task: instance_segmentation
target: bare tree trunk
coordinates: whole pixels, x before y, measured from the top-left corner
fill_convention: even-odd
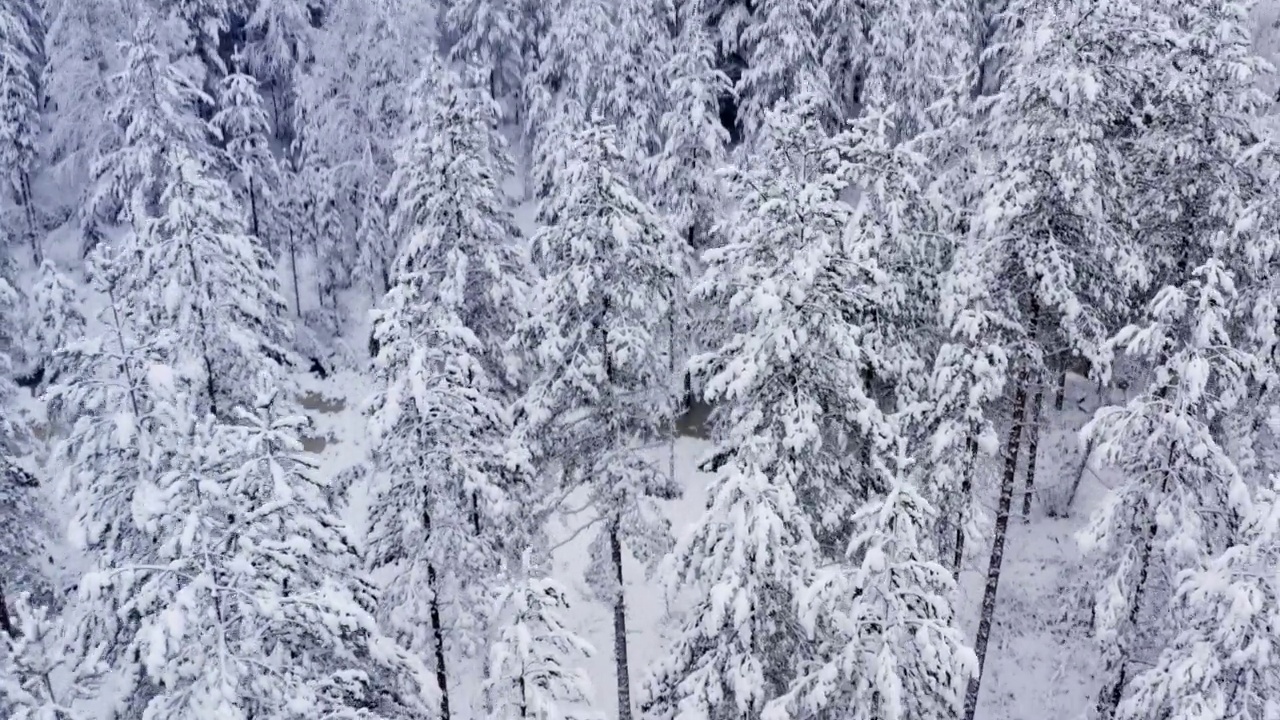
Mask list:
[[[19,189],[20,201],[27,221],[34,264],[38,267],[43,261],[42,243],[39,235],[34,203],[29,174],[23,173],[19,181]]]
[[[1156,519],[1151,516],[1151,508],[1148,504],[1143,513],[1135,513],[1133,526],[1139,538],[1138,549],[1137,578],[1125,626],[1117,634],[1117,639],[1106,659],[1104,674],[1105,682],[1099,693],[1095,708],[1094,720],[1113,720],[1128,680],[1130,647],[1141,610],[1149,577],[1151,556],[1155,538],[1158,529]],[[1169,472],[1162,477],[1158,495],[1163,496],[1168,492]],[[1170,445],[1166,467],[1172,466],[1177,445]],[[1166,388],[1158,394],[1163,399],[1167,394]],[[1144,518],[1146,522],[1142,527],[1136,527]]]
[[[257,206],[256,190],[253,178],[250,176],[248,189],[251,208],[251,216],[252,230],[253,234],[259,241],[263,240],[260,230]]]
[[[292,278],[295,300],[295,311],[297,316],[301,317],[300,289],[297,263],[296,238],[293,229],[289,229],[289,249]]]
[[[978,663],[977,675],[971,679],[965,699],[965,720],[973,720],[975,714],[995,610],[1012,502],[1018,455],[1026,412],[1028,375],[1025,364],[1018,376],[1013,405],[1013,416],[1005,451],[1005,463],[994,529],[993,542],[982,605],[980,620],[974,647]]]
[[[959,502],[965,507],[971,500],[973,481],[976,465],[978,444],[972,428],[966,440],[966,450],[967,461],[962,479]],[[964,512],[956,514],[956,525],[954,529],[954,552],[952,570],[953,578],[958,579],[962,569],[965,549],[965,529]]]
[[[1063,410],[1065,398],[1065,389],[1066,385],[1067,369],[1064,364],[1058,374],[1058,380],[1054,405],[1055,411],[1060,412]]]
[[[429,609],[430,619],[435,646],[434,650],[436,663],[435,675],[440,694],[440,720],[450,720],[450,711],[445,647],[438,595],[439,587],[435,568],[433,564],[428,563],[428,582],[430,586],[431,597]]]
[[[613,611],[614,639],[614,647],[617,681],[618,720],[631,720],[632,716],[625,600],[624,580],[622,561],[622,551],[616,518],[609,531],[609,538],[612,561],[614,565],[617,585]]]
[[[2,630],[11,638],[17,639],[17,631],[14,626],[7,607],[6,598],[2,581],[0,581],[0,630]]]
[[[1031,508],[1037,470],[1038,450],[1043,399],[1043,382],[1037,382],[1035,395],[1032,401],[1032,417],[1029,429],[1025,492],[1023,497],[1022,510],[1022,516],[1024,523],[1028,522]]]
[[[440,694],[440,720],[450,720],[450,712],[447,669],[445,653],[445,642],[440,611],[438,578],[434,563],[427,561],[428,590],[431,594],[429,605],[429,617],[434,645],[434,652],[436,664],[435,675]],[[427,538],[430,539],[432,526],[430,509],[431,501],[429,492],[424,494],[422,518]]]
[[[1081,460],[1080,465],[1062,509],[1062,517],[1068,517],[1084,475],[1088,467],[1088,463],[1091,457],[1096,444],[1096,439],[1091,437],[1085,448],[1083,457]]]

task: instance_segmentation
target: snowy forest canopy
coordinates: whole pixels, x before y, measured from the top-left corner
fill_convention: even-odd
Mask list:
[[[1280,7],[1232,0],[0,0],[0,715],[17,720],[403,720],[999,720],[1280,720],[1280,151],[1273,134]]]

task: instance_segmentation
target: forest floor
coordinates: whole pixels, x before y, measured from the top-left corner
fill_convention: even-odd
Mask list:
[[[1021,515],[1023,472],[1019,474],[993,633],[977,716],[979,720],[1076,720],[1092,701],[1097,648],[1089,636],[1089,617],[1077,590],[1081,565],[1076,535],[1106,491],[1106,472],[1086,468],[1069,517],[1049,517],[1045,506],[1081,475],[1082,451],[1075,436],[1089,415],[1103,400],[1088,382],[1073,376],[1067,386],[1065,411],[1054,411],[1048,398],[1043,417],[1035,497],[1025,523]],[[314,421],[305,449],[318,454],[322,474],[331,479],[366,459],[368,453],[366,403],[374,387],[368,372],[336,369],[323,379],[301,371],[296,379],[303,406]],[[592,533],[573,534],[578,524],[554,528],[556,576],[580,598],[571,618],[574,627],[599,650],[587,670],[595,686],[596,706],[606,719],[616,716],[611,614],[604,604],[593,601],[583,578]],[[684,605],[628,555],[625,568],[634,698],[651,662],[659,657]],[[703,440],[681,437],[675,444],[675,476],[685,495],[666,505],[673,531],[678,535],[700,517],[710,477],[696,469],[709,447]],[[957,600],[961,623],[971,639],[977,626],[990,549],[990,536],[970,542]],[[329,356],[321,358],[328,368],[367,367],[364,343],[369,326],[357,321],[348,339],[323,343]],[[462,719],[481,714],[465,712],[479,700],[479,667],[474,660],[459,664],[451,697]],[[994,459],[988,472],[980,473],[978,486],[986,516],[981,525],[989,531],[995,511],[998,479]],[[49,556],[53,572],[72,582],[77,575],[77,557],[55,546]],[[368,504],[361,485],[353,487],[349,519],[358,533],[364,528]],[[62,238],[53,256],[64,269],[76,267],[72,238]],[[102,298],[86,297],[83,310],[92,324]],[[27,409],[39,430],[43,407],[27,395]],[[351,316],[356,319],[369,305],[353,298]],[[39,447],[29,461],[34,471],[48,449]],[[525,206],[521,222],[533,223]],[[578,516],[572,522],[585,523],[591,518]]]
[[[977,716],[978,720],[1075,720],[1092,701],[1097,650],[1089,635],[1089,617],[1075,590],[1080,564],[1076,536],[1105,492],[1105,473],[1086,467],[1069,518],[1049,517],[1045,507],[1081,474],[1081,456],[1077,433],[1098,400],[1095,388],[1074,376],[1067,389],[1067,410],[1058,413],[1046,406],[1039,454],[1037,485],[1029,517],[1023,521],[1021,475],[1010,528],[994,627]],[[586,531],[573,538],[573,531],[590,517],[578,517],[553,531],[553,540],[564,543],[555,553],[557,578],[574,590],[579,600],[572,617],[573,626],[600,651],[587,669],[595,687],[597,708],[608,718],[616,716],[611,615],[606,605],[592,601],[584,577],[592,534]],[[372,388],[362,374],[346,371],[322,380],[305,380],[314,397],[328,397],[326,412],[313,412],[316,433],[326,439],[320,452],[323,470],[332,477],[363,459],[367,450],[363,404]],[[638,688],[650,663],[661,655],[667,635],[677,626],[682,603],[628,555],[625,570],[633,684]],[[696,438],[680,438],[675,445],[675,473],[685,495],[666,505],[673,531],[678,535],[701,515],[710,476],[696,469],[710,446]],[[989,536],[971,543],[961,580],[958,607],[963,627],[971,636],[977,626],[990,549]],[[478,684],[464,681],[479,674],[461,671],[456,703],[466,708],[478,699]],[[984,485],[985,527],[990,527],[996,503],[995,471]],[[351,523],[361,528],[367,502],[356,487],[351,509]]]

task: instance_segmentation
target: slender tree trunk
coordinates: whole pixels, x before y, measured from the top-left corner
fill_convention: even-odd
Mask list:
[[[1031,508],[1037,470],[1038,450],[1043,399],[1043,382],[1036,382],[1036,389],[1032,403],[1032,417],[1029,429],[1025,492],[1023,497],[1022,510],[1022,516],[1024,523],[1028,522]]]
[[[623,568],[622,563],[622,549],[616,517],[609,531],[609,537],[611,556],[615,571],[615,577],[617,585],[613,611],[614,646],[617,680],[618,720],[631,720],[632,716],[625,600]]]
[[[34,264],[39,267],[43,259],[42,243],[39,235],[34,203],[29,174],[24,172],[19,181],[19,187],[20,201],[27,221]]]
[[[973,479],[976,468],[978,445],[975,435],[976,430],[971,430],[966,440],[965,452],[968,460],[962,478],[959,501],[964,509],[971,501]],[[953,578],[958,579],[962,570],[965,548],[965,513],[961,512],[956,514],[956,522],[954,530],[954,552],[952,570]]]
[[[445,641],[440,612],[439,593],[439,584],[434,563],[428,560],[427,571],[428,590],[431,594],[429,605],[429,617],[434,645],[434,652],[436,664],[435,675],[440,694],[440,720],[450,720],[447,667],[445,653]],[[430,540],[432,528],[431,513],[431,498],[429,493],[424,493],[422,518],[427,539]]]
[[[17,639],[17,632],[10,617],[6,601],[6,597],[4,591],[3,581],[0,581],[0,630],[2,630],[11,638]]]
[[[1013,416],[1005,451],[1005,463],[993,536],[993,541],[981,611],[980,620],[974,647],[978,663],[977,675],[971,679],[965,699],[965,720],[974,719],[994,616],[1016,476],[1018,455],[1026,412],[1028,374],[1024,366],[1018,376],[1013,405]]]
[[[294,232],[290,227],[289,234],[289,246],[290,262],[293,286],[295,297],[295,312],[298,317],[301,317],[300,289],[297,261],[296,240]]]
[[[1149,504],[1143,513],[1134,519],[1134,528],[1138,537],[1138,552],[1137,577],[1125,626],[1117,634],[1117,640],[1106,661],[1104,672],[1105,682],[1099,693],[1095,708],[1094,720],[1113,720],[1128,680],[1130,646],[1141,611],[1150,570],[1151,555],[1158,528]],[[1158,496],[1163,497],[1168,491],[1169,473],[1165,472],[1161,480]],[[1170,446],[1166,467],[1172,466],[1177,448],[1176,444]],[[1167,394],[1167,388],[1158,393],[1162,400]],[[1138,523],[1145,519],[1145,523],[1139,528]]]
[[[1065,366],[1058,372],[1058,379],[1054,404],[1054,408],[1056,412],[1061,412],[1064,406],[1066,381],[1067,373],[1067,369]]]
[[[251,222],[253,235],[261,241],[262,239],[259,223],[259,217],[257,207],[256,189],[254,179],[250,176],[248,189],[251,208]]]
[[[440,720],[450,720],[450,710],[444,636],[439,605],[439,587],[434,564],[428,563],[427,569],[431,595],[429,610],[431,626],[435,647],[434,646],[436,665],[435,674],[440,693]]]

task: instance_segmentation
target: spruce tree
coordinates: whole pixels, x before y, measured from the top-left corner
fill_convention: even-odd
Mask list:
[[[269,248],[275,244],[264,237],[264,230],[272,224],[264,221],[262,216],[270,211],[274,191],[279,183],[278,166],[269,145],[270,129],[268,116],[263,108],[257,80],[237,69],[222,80],[219,97],[219,110],[212,120],[212,125],[218,130],[225,145],[225,151],[235,173],[237,194],[247,211],[248,229]]]
[[[552,579],[533,575],[526,550],[522,569],[496,593],[494,616],[499,630],[490,649],[485,687],[487,715],[494,720],[574,720],[590,717],[591,687],[583,671],[571,663],[593,657],[594,649],[567,627],[567,614],[572,607],[567,589]]]
[[[669,582],[697,587],[696,601],[675,642],[647,682],[645,708],[657,717],[720,717],[725,714],[756,715],[785,693],[804,665],[821,660],[805,634],[799,610],[820,567],[837,560],[827,548],[844,546],[852,533],[851,519],[867,500],[889,491],[883,457],[893,436],[893,426],[870,394],[862,373],[876,348],[864,340],[863,324],[892,292],[892,282],[875,263],[881,235],[874,229],[846,242],[846,227],[864,219],[840,199],[847,173],[829,163],[828,140],[821,128],[826,99],[814,98],[811,104],[783,104],[770,113],[757,164],[729,176],[739,214],[724,221],[728,244],[705,254],[708,267],[694,293],[730,309],[728,338],[720,348],[694,359],[693,369],[706,380],[706,399],[717,406],[714,427],[716,473],[705,512],[681,539],[670,561]]]
[[[533,238],[534,258],[540,278],[532,303],[534,311],[521,332],[521,342],[532,363],[533,376],[520,408],[524,415],[521,432],[542,472],[555,474],[557,484],[546,492],[557,494],[581,487],[597,515],[588,579],[599,598],[612,606],[620,718],[631,714],[628,648],[622,555],[625,546],[645,564],[658,559],[668,542],[668,529],[656,501],[678,495],[674,481],[642,454],[644,449],[666,441],[675,421],[667,337],[686,245],[671,234],[653,210],[635,196],[625,177],[625,159],[609,126],[594,125],[556,141],[564,143],[563,161],[538,212],[543,226]]]
[[[512,426],[509,408],[515,390],[502,351],[525,310],[527,260],[500,186],[512,169],[496,125],[496,109],[485,91],[465,87],[456,75],[437,67],[414,85],[413,121],[397,155],[397,167],[386,194],[392,213],[389,232],[403,244],[395,266],[394,284],[374,322],[380,390],[373,417],[377,464],[385,478],[371,506],[373,566],[397,569],[383,606],[395,629],[405,635],[416,650],[435,655],[437,679],[449,711],[447,645],[475,646],[481,637],[460,630],[445,638],[444,620],[455,628],[484,621],[475,610],[499,574],[508,546],[520,543],[505,453]]]

